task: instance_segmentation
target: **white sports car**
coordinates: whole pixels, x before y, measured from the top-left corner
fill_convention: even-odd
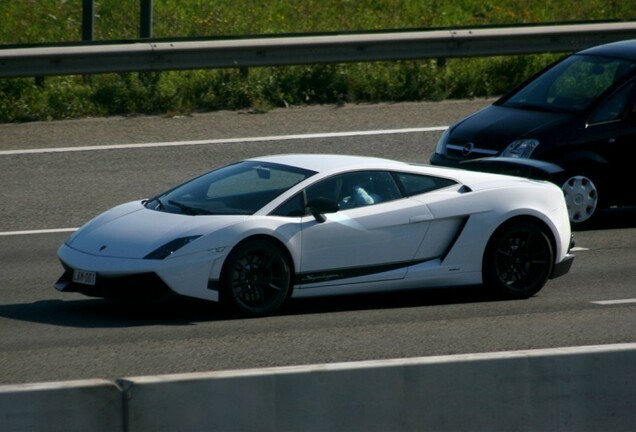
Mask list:
[[[67,239],[57,253],[66,271],[54,286],[59,290],[109,298],[150,296],[170,290],[182,295],[222,302],[252,316],[273,313],[288,298],[448,286],[482,285],[510,298],[527,298],[540,290],[548,279],[568,273],[574,257],[568,252],[573,245],[566,205],[562,191],[551,183],[493,174],[412,164],[370,157],[298,154],[262,157],[241,161],[212,171],[154,197],[117,206],[87,223]]]

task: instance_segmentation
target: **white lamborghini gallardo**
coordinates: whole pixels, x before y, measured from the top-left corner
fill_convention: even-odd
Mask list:
[[[569,252],[572,245],[568,213],[562,191],[551,183],[495,174],[412,164],[370,157],[296,154],[259,157],[221,167],[151,198],[123,204],[101,214],[73,233],[57,251],[65,272],[55,285],[58,290],[108,298],[153,296],[171,290],[182,295],[221,302],[251,316],[272,314],[289,298],[449,286],[482,286],[509,298],[526,298],[538,292],[549,279],[568,273],[574,257]]]

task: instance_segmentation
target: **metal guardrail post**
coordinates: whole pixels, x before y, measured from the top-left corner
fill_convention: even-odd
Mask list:
[[[152,38],[153,28],[153,4],[152,0],[140,0],[140,38],[143,39]]]
[[[83,0],[82,19],[82,41],[92,41],[94,38],[94,0]]]

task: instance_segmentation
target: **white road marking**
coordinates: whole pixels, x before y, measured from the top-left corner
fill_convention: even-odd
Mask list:
[[[88,146],[28,149],[14,150],[4,150],[0,151],[0,156],[32,154],[95,151],[125,149],[153,148],[162,147],[170,147],[241,143],[295,140],[360,136],[402,134],[425,132],[442,131],[448,128],[448,126],[379,130],[361,131],[352,131],[325,133],[303,134],[272,136],[218,139],[206,140],[141,143]]]
[[[30,230],[14,231],[0,232],[0,236],[13,236],[23,235],[46,234],[57,233],[74,232],[79,228],[60,228],[58,229],[52,229]]]
[[[78,147],[65,147],[32,149],[12,150],[6,150],[0,151],[0,156],[13,155],[91,151],[126,149],[189,146],[257,142],[293,140],[361,136],[400,134],[423,132],[444,131],[448,126],[430,127],[361,131],[351,131],[327,133],[300,134],[275,136],[253,137],[187,141],[121,144]],[[77,228],[61,228],[57,229],[29,230],[0,232],[0,236],[31,235],[70,232],[77,230]]]
[[[572,252],[583,251],[588,251],[589,249],[590,248],[579,247],[575,247],[571,249]]]
[[[591,303],[601,305],[606,305],[625,304],[636,303],[636,298],[631,298],[633,299],[623,299],[613,300],[595,301],[589,302]]]

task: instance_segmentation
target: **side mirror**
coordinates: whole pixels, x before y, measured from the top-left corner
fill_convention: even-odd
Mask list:
[[[323,197],[319,197],[312,200],[307,203],[306,207],[309,211],[319,223],[326,222],[325,214],[332,213],[339,211],[339,204],[332,200]]]

